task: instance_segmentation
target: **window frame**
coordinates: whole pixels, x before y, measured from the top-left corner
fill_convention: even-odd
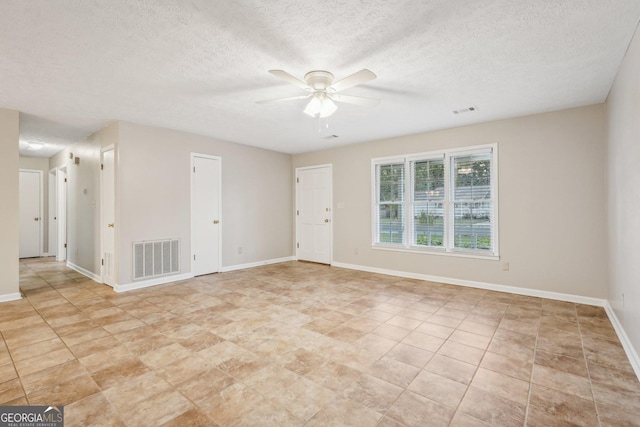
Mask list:
[[[498,143],[493,143],[402,155],[376,158],[371,159],[372,186],[371,211],[372,216],[371,243],[372,249],[416,253],[426,253],[431,254],[486,259],[499,259],[498,181]],[[491,153],[490,182],[491,200],[491,210],[490,214],[491,222],[492,249],[457,248],[454,245],[454,241],[455,187],[453,183],[455,176],[452,166],[453,158],[482,153]],[[443,246],[427,246],[414,244],[416,223],[414,209],[417,203],[414,199],[414,162],[443,158],[444,168],[443,232]],[[378,196],[380,185],[377,168],[383,165],[404,163],[404,204],[403,243],[379,243],[379,219],[380,203]]]
[[[417,155],[412,155],[406,156],[406,163],[405,167],[409,170],[409,186],[411,187],[408,191],[409,199],[407,208],[411,215],[407,227],[410,234],[407,241],[409,248],[416,248],[420,250],[429,250],[442,251],[446,249],[446,236],[448,228],[448,220],[446,207],[448,198],[447,184],[448,170],[447,159],[444,152],[433,152],[429,153],[424,153]],[[441,159],[443,163],[444,175],[443,181],[444,183],[442,205],[443,203],[443,245],[439,247],[437,246],[429,246],[414,244],[414,235],[416,228],[416,222],[414,216],[417,203],[415,199],[415,193],[414,188],[415,182],[414,178],[415,172],[415,168],[414,164],[421,161],[438,160]]]
[[[407,193],[406,184],[406,165],[405,163],[404,178],[404,192],[402,201],[398,203],[386,201],[382,202],[379,199],[379,191],[380,185],[379,176],[377,172],[377,166],[382,165],[404,164],[405,160],[404,157],[399,157],[387,157],[384,162],[380,162],[373,165],[372,170],[372,182],[374,183],[373,187],[372,198],[374,207],[373,216],[374,220],[377,224],[379,220],[379,213],[380,205],[397,204],[403,207],[405,222],[402,237],[403,242],[407,242],[406,213],[406,197]],[[391,243],[379,243],[378,245],[394,247],[398,245],[404,245],[404,243],[397,244]],[[374,228],[374,234],[372,237],[372,241],[379,237],[379,228]]]

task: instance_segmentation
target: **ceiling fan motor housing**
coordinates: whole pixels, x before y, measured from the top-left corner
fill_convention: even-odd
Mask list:
[[[307,84],[315,91],[326,91],[331,85],[334,79],[334,75],[327,71],[317,70],[315,71],[311,71],[305,74],[304,78]]]

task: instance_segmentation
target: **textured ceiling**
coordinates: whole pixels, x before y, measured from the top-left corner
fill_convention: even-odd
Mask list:
[[[66,143],[76,141],[115,120],[120,120],[174,129],[289,153],[312,151],[328,147],[604,102],[640,16],[640,0],[384,0],[378,1],[332,0],[146,1],[116,0],[0,0],[0,107],[21,110],[21,139],[55,144],[45,157]],[[302,90],[267,73],[271,69],[283,69],[301,79],[308,70],[326,69],[340,79],[366,67],[379,77],[364,85],[345,90],[343,94],[379,98],[382,103],[371,108],[343,104],[319,132],[318,121],[303,114],[304,100],[265,105],[255,104],[259,100],[300,95]],[[455,115],[451,111],[475,105],[477,112]]]

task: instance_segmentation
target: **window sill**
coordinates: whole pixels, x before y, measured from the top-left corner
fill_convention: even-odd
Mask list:
[[[499,254],[485,254],[461,251],[447,251],[443,249],[425,249],[413,247],[396,246],[380,244],[375,244],[370,247],[374,250],[380,250],[387,251],[411,253],[444,256],[449,256],[465,258],[480,259],[497,261],[500,259]]]

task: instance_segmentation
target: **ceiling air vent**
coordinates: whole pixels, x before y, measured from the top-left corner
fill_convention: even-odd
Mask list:
[[[453,114],[459,114],[473,112],[477,110],[477,107],[471,106],[471,107],[455,110],[453,110]]]

